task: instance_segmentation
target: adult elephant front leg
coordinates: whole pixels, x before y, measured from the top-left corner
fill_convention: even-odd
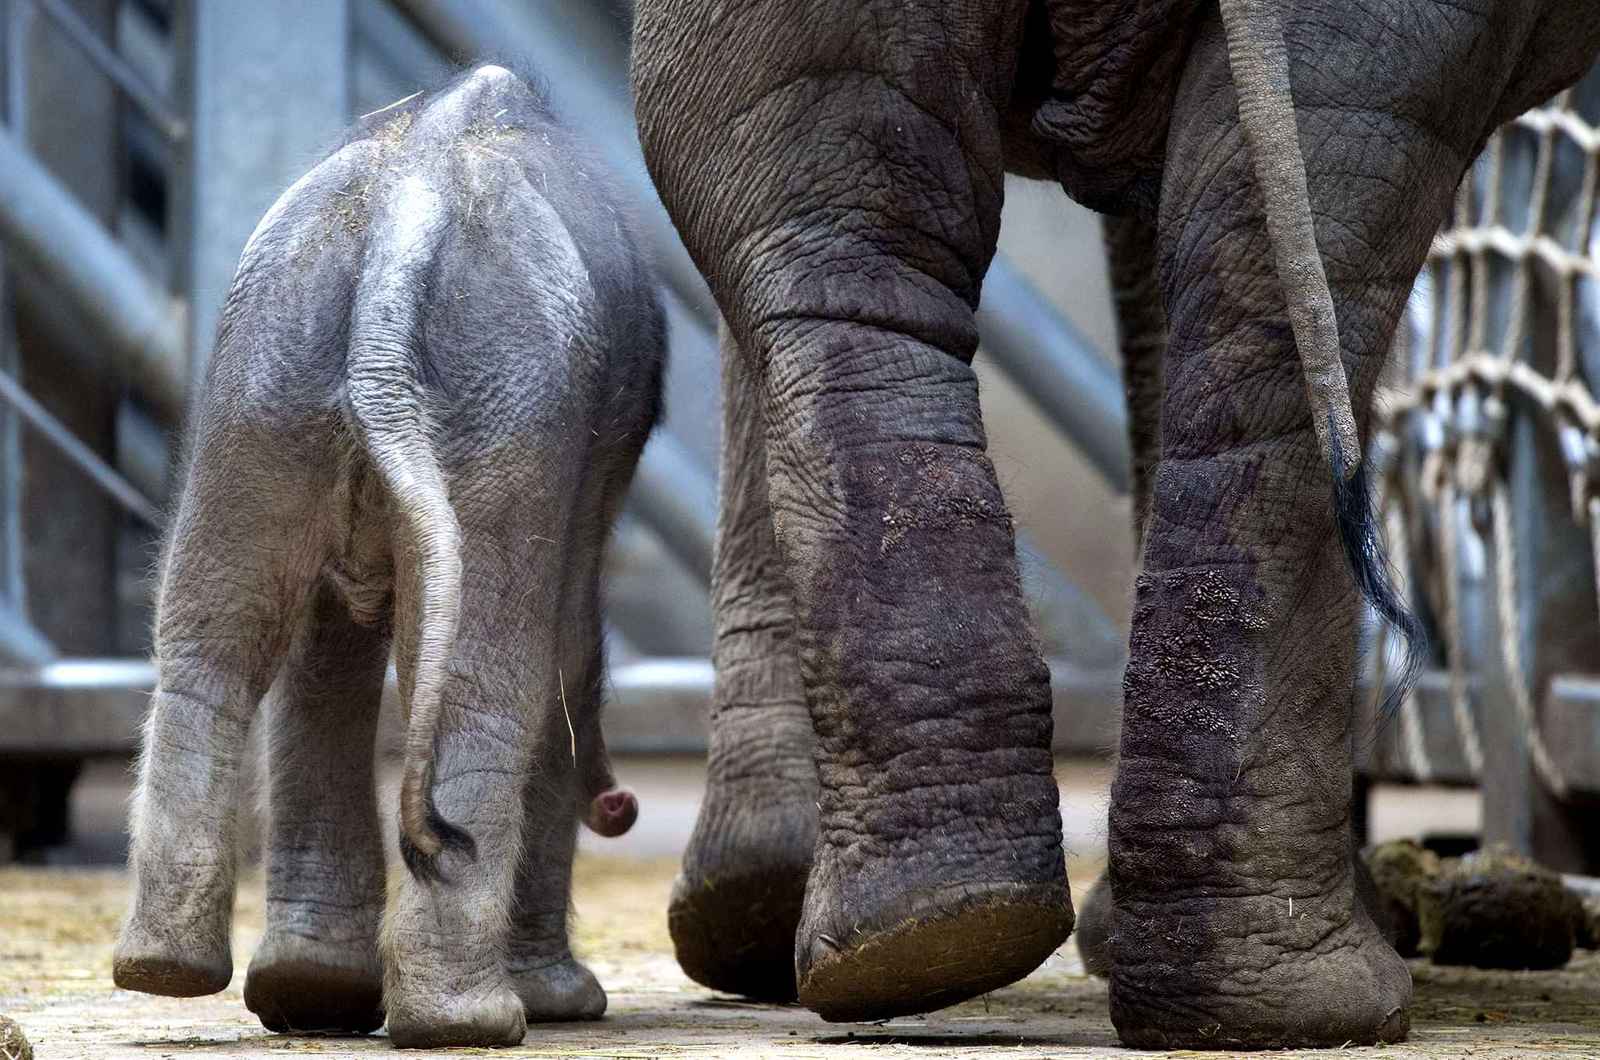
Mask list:
[[[1263,159],[1241,133],[1234,85],[1252,83],[1246,71],[1231,66],[1216,14],[1199,28],[1171,121],[1159,222],[1159,259],[1171,331],[1161,418],[1161,456],[1135,604],[1120,760],[1111,806],[1112,1016],[1124,1041],[1139,1046],[1226,1048],[1320,1046],[1395,1040],[1407,1032],[1410,976],[1358,900],[1350,855],[1352,692],[1358,600],[1330,501],[1330,470],[1318,447],[1285,297],[1289,276],[1274,263],[1280,224],[1268,235],[1256,173],[1286,181],[1283,159]],[[1456,18],[1434,3],[1395,5],[1384,28],[1322,13],[1286,16],[1285,37],[1317,241],[1330,283],[1359,426],[1404,300],[1462,171],[1501,109],[1515,104],[1515,62],[1528,32],[1521,4]]]
[[[1011,84],[1023,4],[962,11],[885,1],[851,5],[785,0],[728,5],[660,0],[637,8],[635,70],[640,128],[651,172],[737,339],[764,373],[769,493],[777,545],[793,592],[801,675],[817,741],[820,830],[795,947],[801,1001],[831,1019],[873,1018],[934,1008],[998,987],[1034,969],[1069,934],[1073,918],[1063,867],[1057,792],[1051,772],[1049,683],[1018,584],[1012,525],[987,455],[970,360],[977,344],[972,312],[997,234],[1002,182],[998,116]]]

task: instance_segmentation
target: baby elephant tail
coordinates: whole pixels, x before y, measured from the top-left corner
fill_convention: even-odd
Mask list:
[[[420,376],[418,341],[424,285],[445,223],[445,205],[419,174],[399,183],[381,219],[376,217],[353,307],[347,369],[348,404],[359,437],[395,508],[402,536],[396,545],[414,614],[398,616],[415,630],[400,806],[400,851],[409,870],[417,878],[439,878],[437,858],[446,847],[473,854],[471,835],[441,818],[432,795],[433,766],[446,672],[456,641],[462,590],[460,531],[433,444],[428,398]]]

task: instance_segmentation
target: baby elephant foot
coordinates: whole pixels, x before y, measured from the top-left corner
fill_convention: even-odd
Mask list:
[[[483,991],[451,996],[396,988],[392,985],[386,996],[388,1033],[392,1043],[399,1048],[498,1047],[519,1045],[527,1033],[523,1001],[508,986],[498,985]]]
[[[244,1002],[268,1030],[278,1033],[319,1032],[369,1034],[384,1023],[382,970],[376,952],[356,946],[338,946],[293,935],[269,933],[250,963],[244,988]]]
[[[158,932],[149,930],[137,912],[124,928],[113,953],[113,982],[121,989],[172,997],[193,997],[214,994],[226,989],[232,977],[232,960],[227,927],[188,931],[174,929]]]
[[[537,968],[511,969],[512,985],[521,1000],[527,1022],[559,1022],[600,1019],[606,1010],[607,996],[595,977],[582,963],[568,957]]]

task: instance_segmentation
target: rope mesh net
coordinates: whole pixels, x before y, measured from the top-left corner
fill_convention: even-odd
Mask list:
[[[1503,708],[1474,696],[1463,586],[1470,566],[1482,576],[1483,591],[1493,594],[1495,626],[1486,639],[1495,642],[1504,696],[1525,736],[1528,758],[1541,783],[1559,798],[1572,787],[1539,728],[1539,668],[1527,653],[1528,586],[1519,584],[1518,549],[1541,545],[1518,539],[1512,493],[1516,446],[1529,444],[1526,423],[1550,442],[1566,478],[1562,516],[1589,535],[1582,562],[1592,581],[1600,564],[1600,409],[1591,384],[1600,381],[1600,237],[1594,224],[1600,156],[1600,77],[1600,68],[1579,85],[1498,130],[1463,180],[1449,220],[1436,236],[1412,297],[1377,398],[1373,453],[1381,470],[1379,498],[1401,586],[1431,620],[1448,675],[1449,713],[1467,772],[1478,777],[1483,768],[1482,710]],[[1434,776],[1417,701],[1411,696],[1400,707],[1397,742],[1403,771],[1424,782]],[[1382,689],[1389,644],[1380,630],[1374,683]]]

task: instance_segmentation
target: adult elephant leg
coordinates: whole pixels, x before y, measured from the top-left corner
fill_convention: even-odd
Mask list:
[[[1132,508],[1136,558],[1142,551],[1160,453],[1160,405],[1162,397],[1162,363],[1169,334],[1156,269],[1156,229],[1153,223],[1136,216],[1107,216],[1102,219],[1104,246],[1107,254],[1128,413],[1133,492]],[[1111,959],[1109,945],[1113,914],[1109,873],[1102,875],[1079,902],[1075,940],[1087,972],[1098,977],[1108,977]]]
[[[1395,1040],[1407,1032],[1411,985],[1405,966],[1383,940],[1356,895],[1350,852],[1352,697],[1358,600],[1333,518],[1330,473],[1313,435],[1304,382],[1237,106],[1222,34],[1214,14],[1197,34],[1171,123],[1159,225],[1159,261],[1171,331],[1161,415],[1162,450],[1135,603],[1120,758],[1111,805],[1111,1014],[1124,1041],[1139,1046],[1216,1048],[1331,1045]],[[1429,4],[1398,11],[1404,48],[1385,53],[1356,30],[1329,41],[1326,21],[1290,21],[1286,31],[1312,210],[1335,301],[1359,424],[1400,310],[1457,181],[1499,100],[1517,37],[1494,28],[1466,35]]]
[[[1031,971],[1067,937],[1073,921],[1063,866],[1058,797],[1051,771],[1049,682],[1019,588],[1012,524],[987,454],[970,360],[977,344],[972,312],[997,234],[1002,182],[998,116],[1010,87],[1024,4],[969,10],[881,1],[850,5],[790,0],[721,5],[662,0],[636,9],[635,73],[642,140],[658,186],[741,346],[764,372],[769,494],[777,545],[793,592],[801,674],[817,742],[819,833],[795,947],[799,999],[829,1019],[875,1018],[935,1008],[998,987]],[[739,174],[738,180],[705,181],[705,173]]]
[[[1162,364],[1168,341],[1167,323],[1156,271],[1156,226],[1141,217],[1103,217],[1104,244],[1107,254],[1129,421],[1132,472],[1134,532],[1136,553],[1141,550],[1152,498],[1155,474],[1161,454],[1160,411],[1162,396]]]
[[[812,730],[795,649],[793,599],[774,541],[767,486],[766,425],[760,376],[724,328],[722,333],[723,421],[720,514],[713,582],[716,684],[711,711],[711,739],[706,792],[669,909],[669,924],[680,965],[691,978],[715,989],[763,999],[793,1000],[795,934],[817,834],[818,787]]]

